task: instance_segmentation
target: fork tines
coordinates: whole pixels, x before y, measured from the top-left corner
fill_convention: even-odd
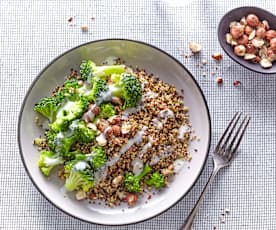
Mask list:
[[[226,151],[231,155],[235,153],[237,150],[244,135],[246,129],[248,125],[251,118],[247,115],[242,119],[241,120],[242,112],[237,112],[232,119],[221,137],[215,149],[215,152],[218,153],[225,154]],[[239,126],[237,125],[240,124]]]

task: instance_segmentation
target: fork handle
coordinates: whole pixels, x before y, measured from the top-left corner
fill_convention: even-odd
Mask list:
[[[208,189],[210,184],[212,183],[220,168],[219,167],[215,167],[210,177],[209,177],[208,181],[203,190],[201,194],[194,207],[187,218],[184,223],[181,227],[180,230],[190,230],[192,229],[192,225],[199,208],[200,205]]]

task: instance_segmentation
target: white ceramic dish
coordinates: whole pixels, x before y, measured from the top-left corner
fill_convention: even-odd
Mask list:
[[[109,225],[121,225],[139,222],[155,216],[163,212],[178,202],[191,188],[199,177],[207,159],[210,143],[210,118],[208,108],[203,94],[198,85],[192,76],[181,63],[166,53],[155,47],[144,43],[135,41],[118,39],[89,42],[66,52],[51,62],[38,76],[31,85],[22,105],[18,126],[18,138],[21,156],[27,172],[30,178],[39,191],[53,204],[61,210],[72,216],[88,222]],[[94,204],[90,204],[86,201],[76,201],[73,194],[64,194],[62,187],[63,183],[54,174],[49,178],[45,178],[40,172],[37,165],[39,155],[37,149],[33,146],[32,142],[34,138],[42,134],[42,130],[35,125],[34,120],[36,115],[33,111],[33,107],[39,98],[49,95],[56,85],[61,84],[64,78],[69,72],[71,68],[77,69],[82,60],[90,59],[94,60],[97,64],[102,63],[106,58],[111,56],[120,57],[129,65],[138,66],[156,75],[163,80],[176,86],[179,91],[184,90],[184,100],[186,105],[190,107],[190,120],[192,125],[200,139],[191,143],[190,148],[193,158],[189,164],[184,166],[172,183],[170,187],[155,195],[147,203],[142,199],[134,208],[120,207],[110,208],[103,205]],[[194,149],[198,150],[196,153]]]

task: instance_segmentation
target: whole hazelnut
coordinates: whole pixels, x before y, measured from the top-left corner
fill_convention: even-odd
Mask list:
[[[252,43],[249,43],[245,45],[246,47],[246,53],[255,54],[256,54],[256,50],[257,51],[255,47],[254,47]]]
[[[262,27],[259,27],[256,32],[256,37],[260,38],[264,38],[266,34],[266,30]]]
[[[234,39],[237,39],[243,35],[244,31],[244,26],[239,24],[232,26],[230,30],[230,33]]]
[[[276,37],[270,40],[270,49],[274,52],[276,53]]]
[[[246,17],[246,21],[248,25],[254,27],[258,26],[259,22],[259,18],[255,15],[254,14],[250,14]]]
[[[235,46],[234,49],[234,53],[238,56],[244,56],[246,52],[246,49],[244,45],[237,45],[239,46]]]
[[[265,35],[266,39],[270,41],[272,39],[276,37],[276,31],[274,30],[268,30]]]
[[[114,136],[120,136],[121,134],[121,127],[117,125],[113,125],[112,128],[112,129]]]
[[[253,30],[253,28],[247,25],[246,24],[244,31],[246,35],[250,35]]]
[[[237,41],[239,45],[246,45],[248,42],[248,36],[244,34],[244,35],[241,36]]]

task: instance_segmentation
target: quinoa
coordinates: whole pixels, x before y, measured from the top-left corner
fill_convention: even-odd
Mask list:
[[[175,173],[167,175],[163,173],[167,168],[173,169],[173,162],[178,159],[190,160],[191,156],[188,150],[188,146],[191,136],[191,132],[185,132],[182,141],[178,137],[180,127],[184,125],[190,127],[188,110],[186,106],[184,108],[183,97],[178,94],[176,88],[172,85],[166,83],[151,74],[149,74],[144,70],[140,70],[136,68],[134,71],[138,79],[143,86],[143,96],[140,107],[137,111],[129,115],[119,123],[129,123],[132,129],[129,133],[115,139],[111,139],[104,148],[109,160],[118,154],[123,145],[140,130],[146,127],[142,140],[139,144],[133,144],[128,151],[121,155],[120,159],[114,164],[107,167],[106,175],[99,182],[95,184],[91,191],[92,197],[105,201],[107,205],[111,206],[118,205],[123,201],[128,192],[124,186],[123,179],[119,184],[115,186],[111,183],[115,178],[124,177],[125,173],[133,171],[132,161],[138,158],[144,146],[151,140],[151,145],[141,157],[144,164],[150,164],[153,170],[162,173],[165,177],[167,185],[169,176],[173,176]],[[167,110],[172,111],[174,115],[163,119],[159,117],[161,112]],[[160,160],[157,163],[151,164],[151,160],[155,157]],[[162,124],[162,127],[157,128],[154,119]],[[125,115],[123,111],[118,115],[122,118]],[[141,185],[145,188],[144,184]]]
[[[119,205],[126,201],[130,206],[135,204],[139,196],[146,190],[153,189],[144,182],[151,177],[149,174],[145,175],[141,181],[141,191],[134,193],[128,191],[124,182],[126,172],[137,174],[134,169],[133,162],[139,160],[142,166],[149,165],[152,171],[161,174],[165,179],[165,186],[168,187],[172,177],[178,172],[175,169],[176,160],[182,160],[187,161],[191,160],[191,155],[188,150],[189,142],[197,138],[193,134],[193,130],[189,122],[189,108],[183,104],[183,88],[178,95],[176,87],[161,80],[156,76],[136,67],[130,67],[139,82],[142,86],[142,97],[140,102],[136,108],[123,110],[121,99],[112,97],[111,101],[116,111],[116,115],[105,119],[100,118],[94,122],[87,121],[85,115],[88,111],[93,109],[94,113],[99,114],[100,108],[98,104],[92,103],[88,106],[88,110],[83,114],[82,119],[90,129],[94,129],[96,137],[89,143],[84,143],[74,142],[70,149],[73,151],[77,150],[84,154],[91,154],[91,150],[94,146],[99,145],[103,148],[107,161],[105,165],[100,168],[93,171],[94,186],[88,192],[76,193],[76,199],[88,199],[91,204],[98,200],[102,200],[107,205],[111,207]],[[64,79],[76,79],[79,83],[84,84],[77,70],[71,69],[70,74]],[[37,138],[33,143],[43,149],[49,149],[47,139]],[[56,87],[52,93],[53,97],[66,86],[62,85]],[[64,169],[60,169],[58,173],[59,177],[64,181],[66,177]],[[120,59],[116,59],[116,64],[121,64],[124,62]],[[104,140],[99,140],[100,135],[104,135]],[[35,123],[39,123],[38,118]],[[156,193],[152,191],[152,196]]]

